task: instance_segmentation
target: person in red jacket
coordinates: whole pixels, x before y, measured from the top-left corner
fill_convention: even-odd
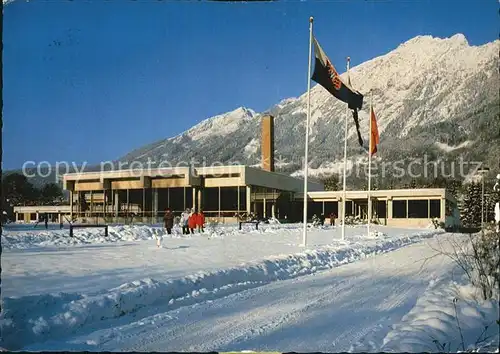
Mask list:
[[[203,212],[201,209],[200,211],[197,215],[197,228],[200,233],[204,232],[205,217]]]
[[[194,230],[197,226],[197,223],[198,215],[195,209],[193,211],[189,216],[188,223],[188,227],[190,231],[191,234],[194,234]]]

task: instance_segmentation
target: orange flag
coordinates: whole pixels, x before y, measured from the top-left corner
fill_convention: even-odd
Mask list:
[[[369,150],[371,155],[375,154],[377,151],[377,146],[379,143],[379,136],[376,118],[373,108],[372,106],[371,109],[370,115],[371,123],[371,128],[370,145]]]

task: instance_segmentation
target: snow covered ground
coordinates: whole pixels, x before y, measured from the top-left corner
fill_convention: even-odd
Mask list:
[[[454,337],[448,302],[460,285],[450,286],[452,264],[448,258],[435,257],[423,265],[423,260],[434,252],[427,243],[448,235],[436,230],[399,229],[376,226],[373,235],[367,236],[365,227],[347,227],[346,240],[340,241],[340,228],[310,229],[307,249],[301,248],[301,224],[263,225],[256,231],[249,227],[239,232],[235,226],[210,226],[205,234],[182,236],[177,229],[174,235],[166,236],[160,227],[140,226],[118,226],[110,228],[110,237],[104,238],[102,230],[77,230],[74,240],[69,238],[68,230],[32,231],[7,231],[2,237],[2,339],[0,346],[11,349],[40,350],[143,351],[188,350],[210,351],[215,350],[342,351],[371,351],[422,348],[433,351],[431,334],[441,342]],[[485,303],[481,309],[465,305],[463,315],[473,318],[468,341],[498,309],[494,303]],[[157,248],[155,239],[163,235],[162,248]],[[433,306],[438,306],[440,313],[434,316]]]
[[[69,230],[6,231],[1,240],[3,249],[2,262],[2,296],[20,296],[59,292],[74,292],[90,294],[140,279],[147,278],[163,281],[179,278],[202,271],[207,272],[238,266],[245,262],[254,262],[273,256],[286,256],[304,251],[299,245],[302,241],[301,225],[297,224],[259,225],[259,231],[249,225],[240,231],[234,226],[209,226],[205,233],[185,236],[176,228],[170,238],[162,227],[136,226],[122,226],[110,227],[109,236],[105,238],[103,229],[75,229],[75,237],[69,238]],[[340,241],[340,229],[330,229],[328,225],[324,230],[315,229],[308,234],[308,249],[312,250],[326,247],[327,251],[341,247],[351,249],[355,247],[360,253],[367,247],[381,244],[386,248],[394,247],[393,242],[407,242],[405,237],[436,231],[395,229],[377,226],[380,236],[367,239],[365,227],[346,227],[347,242]],[[162,248],[156,248],[156,237],[163,237]]]

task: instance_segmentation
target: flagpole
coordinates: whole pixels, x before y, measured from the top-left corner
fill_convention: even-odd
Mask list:
[[[367,234],[368,238],[370,235],[370,225],[372,212],[371,193],[371,163],[372,135],[372,115],[373,109],[372,104],[373,106],[372,99],[372,94],[370,91],[370,103],[369,126],[369,133],[368,156],[368,210]]]
[[[310,111],[310,97],[311,75],[311,55],[312,49],[313,17],[311,16],[309,20],[310,24],[309,31],[309,51],[308,74],[308,82],[307,107],[306,130],[305,147],[304,170],[304,191],[303,224],[303,241],[301,246],[305,247],[307,244],[307,213],[308,191],[308,153],[309,133]]]
[[[346,180],[347,158],[347,145],[348,121],[349,107],[346,105],[345,124],[344,149],[344,157],[343,180],[343,186],[342,209],[342,240],[346,239],[345,238],[345,227],[346,205]],[[347,57],[347,75],[349,76],[350,61],[350,57]]]

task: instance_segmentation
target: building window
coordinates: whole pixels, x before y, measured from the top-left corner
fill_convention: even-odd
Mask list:
[[[345,214],[347,216],[354,216],[353,205],[353,201],[346,201],[345,206],[346,207]]]
[[[407,216],[407,201],[405,200],[394,200],[392,201],[393,205],[392,216],[394,218],[406,218]]]
[[[221,173],[219,174],[208,174],[204,175],[204,178],[207,179],[211,178],[215,179],[226,178],[233,178],[240,177],[240,173]]]
[[[338,202],[324,202],[324,206],[325,214],[328,218],[332,212],[333,213],[338,216]]]
[[[24,214],[22,213],[17,213],[17,220],[20,221],[24,221]]]
[[[155,206],[155,210],[160,212],[161,214],[165,211],[168,206],[168,189],[166,188],[155,188],[156,197],[153,197],[154,201],[156,198]]]
[[[185,208],[191,208],[194,206],[196,209],[196,206],[193,205],[193,188],[191,187],[186,187],[185,189],[184,187],[185,199]]]
[[[246,197],[247,193],[246,188],[245,186],[240,186],[239,189],[239,194],[240,198],[239,203],[239,207],[240,211],[246,211]]]
[[[316,202],[308,201],[307,205],[308,209],[308,213],[307,218],[310,219],[315,215],[318,217],[321,215],[322,215],[323,209],[323,203],[321,202]]]
[[[430,200],[430,218],[441,218],[441,201],[439,200]]]
[[[264,187],[260,186],[252,186],[252,195],[251,200],[253,201],[257,200],[262,201],[263,199],[270,200],[274,200],[278,198],[279,196],[279,190]]]
[[[408,200],[408,217],[411,218],[427,218],[429,217],[428,210],[429,206],[428,204],[429,200]]]
[[[180,187],[181,188],[178,187],[174,188],[169,188],[168,190],[168,194],[169,208],[174,212],[180,212],[184,211],[187,206],[184,205],[184,188]]]
[[[202,189],[202,198],[203,210],[206,211],[218,211],[219,209],[219,189],[216,187],[211,187],[207,188]]]
[[[386,202],[385,200],[372,200],[372,202],[374,205],[374,209],[376,216],[378,219],[385,218],[387,217]]]
[[[139,215],[143,210],[143,190],[141,189],[129,189],[128,192],[128,201],[129,199],[128,211],[131,213]],[[97,212],[96,203],[96,196],[95,193],[93,197],[94,201],[93,212]]]
[[[37,216],[37,214],[35,213],[31,213],[30,216],[30,220],[33,221],[38,221]]]
[[[276,201],[276,207],[275,214],[276,212],[276,217],[280,219],[284,219],[286,215],[287,220],[288,219],[293,218],[294,212],[296,211],[295,206],[293,202],[293,194],[290,192],[281,192],[277,200]]]
[[[238,209],[238,191],[237,187],[222,187],[220,188],[221,198],[221,210],[226,211],[237,211]]]

